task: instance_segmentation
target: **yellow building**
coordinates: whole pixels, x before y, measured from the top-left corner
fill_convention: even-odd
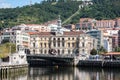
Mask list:
[[[91,49],[96,48],[97,48],[97,43],[96,39],[93,38],[86,34],[81,31],[77,32],[73,31],[69,32],[65,32],[61,33],[55,32],[48,32],[32,33],[30,35],[30,50],[31,54],[62,54],[64,55],[69,54],[73,55],[71,54],[78,54],[76,55],[83,54],[90,54]]]

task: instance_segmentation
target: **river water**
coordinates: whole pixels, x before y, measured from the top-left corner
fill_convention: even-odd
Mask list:
[[[109,69],[93,68],[76,68],[70,67],[72,68],[68,67],[35,67],[37,68],[33,67],[30,67],[28,71],[29,72],[18,74],[20,75],[14,76],[10,76],[0,80],[120,80],[120,69]]]

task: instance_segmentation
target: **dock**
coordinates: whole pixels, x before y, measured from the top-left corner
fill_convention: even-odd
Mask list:
[[[120,67],[120,60],[80,60],[77,66],[86,67],[95,67],[108,68],[116,67]]]
[[[17,75],[18,74],[19,76],[19,73],[23,72],[21,73],[29,71],[28,70],[28,64],[11,64],[4,62],[5,63],[1,63],[0,66],[0,78],[3,78],[1,79],[6,78],[12,75],[13,74]]]

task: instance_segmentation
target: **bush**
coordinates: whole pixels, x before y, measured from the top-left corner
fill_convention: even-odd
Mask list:
[[[97,50],[93,48],[90,53],[92,55],[96,55],[97,54]]]

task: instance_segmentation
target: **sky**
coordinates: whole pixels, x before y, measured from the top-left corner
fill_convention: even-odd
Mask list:
[[[0,8],[14,8],[19,6],[20,7],[27,5],[30,5],[30,1],[33,5],[35,3],[39,3],[43,0],[0,0]]]

